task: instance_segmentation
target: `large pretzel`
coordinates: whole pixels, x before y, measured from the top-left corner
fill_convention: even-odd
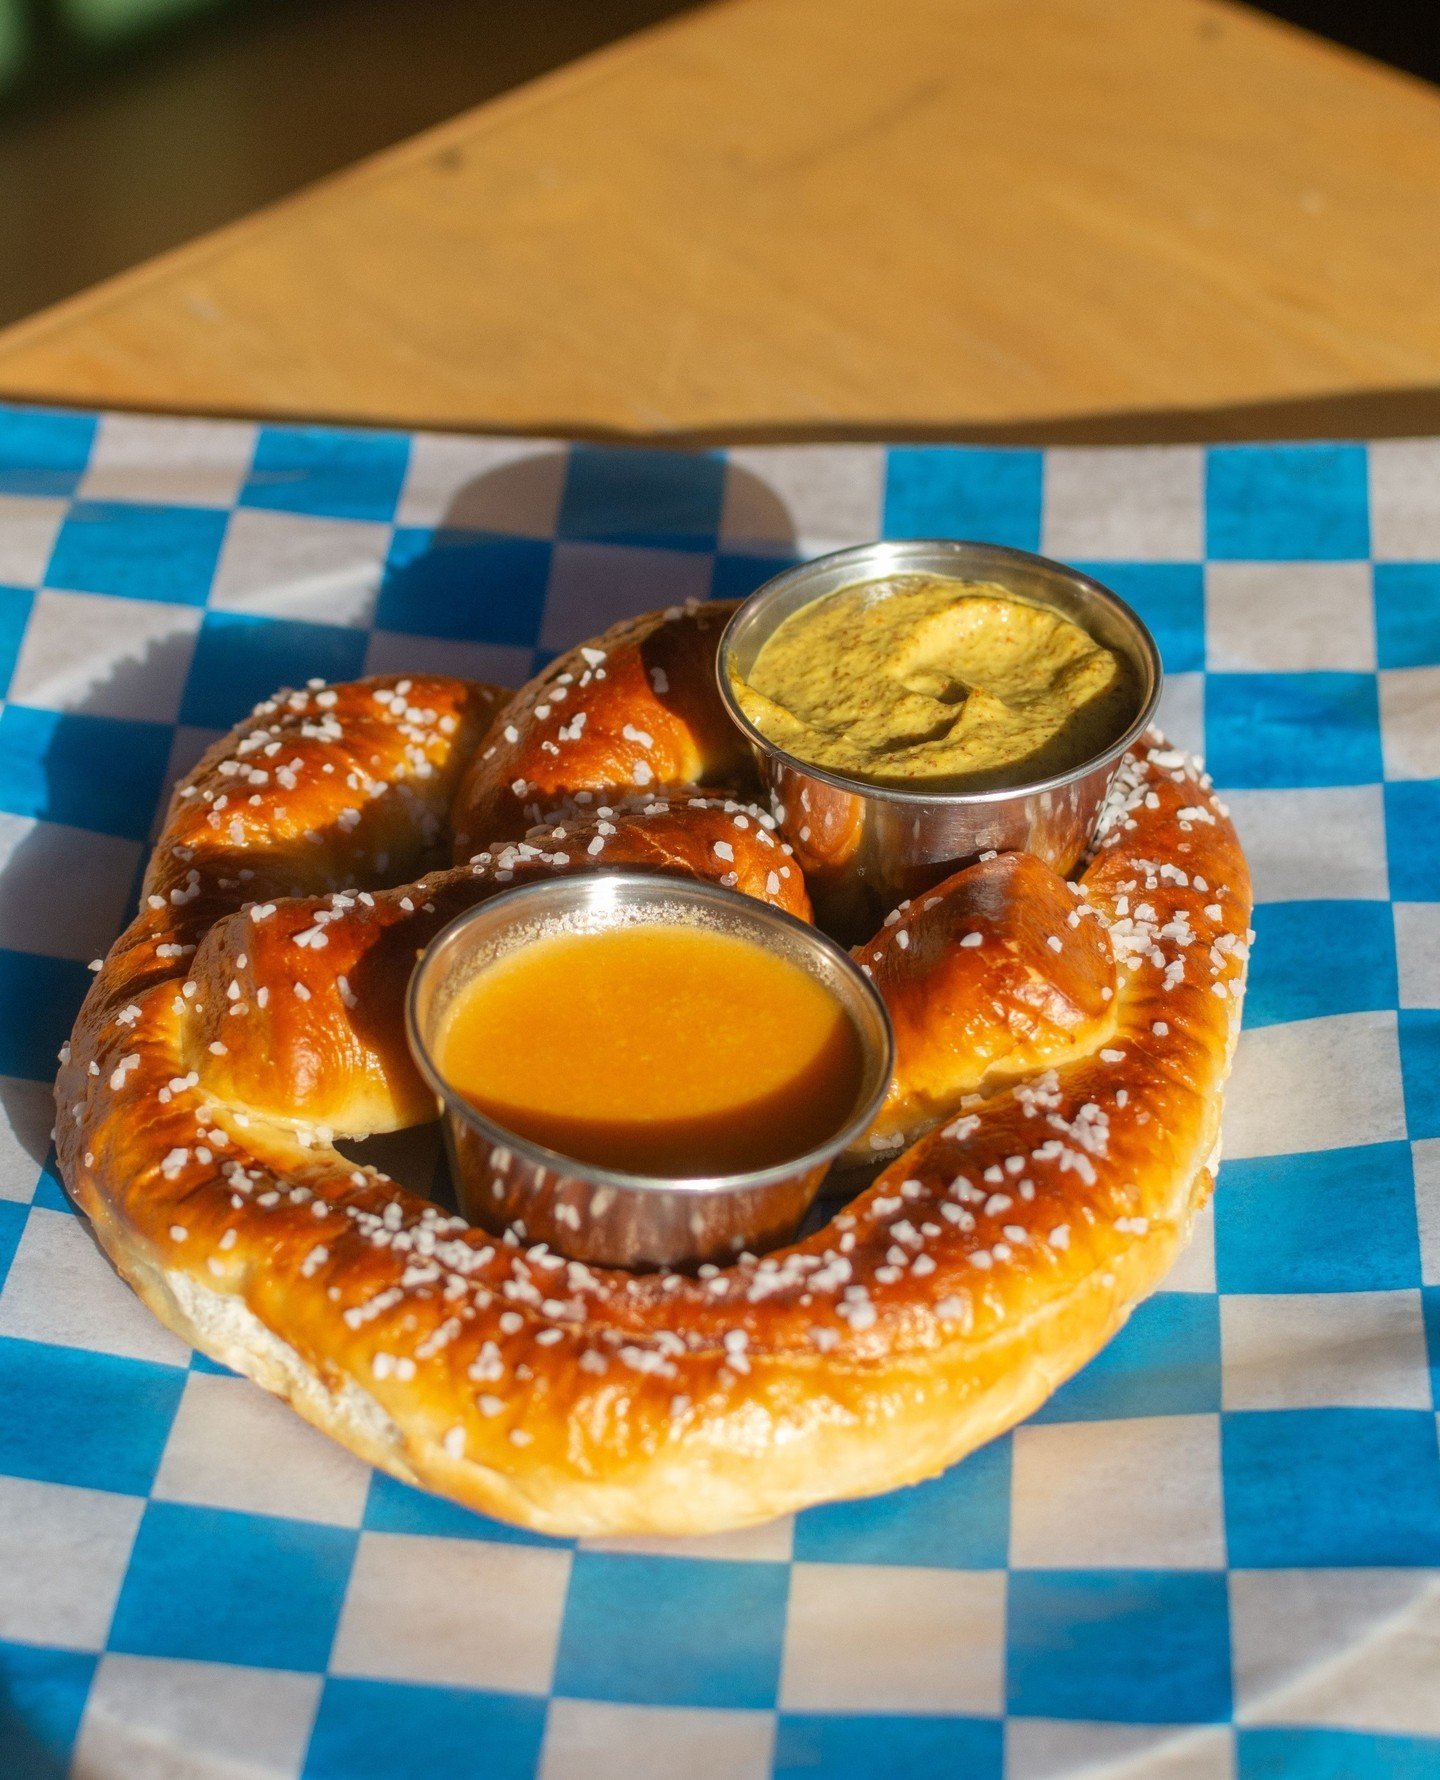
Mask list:
[[[1168,1268],[1211,1189],[1222,1087],[1239,1023],[1251,906],[1247,870],[1229,820],[1191,764],[1153,737],[1124,760],[1092,860],[1072,884],[1020,854],[973,864],[895,914],[857,956],[884,992],[896,1025],[900,1066],[872,1146],[910,1146],[826,1226],[782,1251],[693,1275],[604,1271],[485,1233],[341,1155],[333,1143],[435,1116],[405,1049],[400,1001],[417,949],[457,911],[521,879],[622,865],[717,880],[806,916],[801,872],[748,794],[747,760],[714,691],[714,653],[725,607],[634,621],[562,659],[504,706],[496,690],[446,678],[389,678],[279,695],[213,748],[175,793],[135,920],[103,963],[62,1060],[57,1141],[64,1177],[116,1265],[162,1321],[212,1356],[257,1380],[370,1462],[489,1512],[553,1534],[714,1530],[927,1477],[1019,1420],[1097,1351]],[[462,863],[427,874],[454,834]]]

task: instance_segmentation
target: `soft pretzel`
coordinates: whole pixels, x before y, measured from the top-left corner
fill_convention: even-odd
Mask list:
[[[800,868],[746,795],[749,774],[713,687],[718,616],[708,608],[636,621],[563,659],[503,707],[495,690],[437,678],[388,679],[282,695],[213,749],[175,793],[135,920],[103,964],[62,1059],[57,1143],[65,1179],[118,1268],[164,1322],[215,1358],[256,1379],[372,1463],[490,1513],[554,1534],[709,1531],[925,1478],[1016,1422],[1097,1351],[1168,1268],[1211,1187],[1222,1087],[1240,1020],[1250,913],[1248,873],[1231,825],[1196,767],[1153,735],[1122,762],[1091,860],[1070,884],[1029,856],[984,859],[902,907],[856,956],[885,994],[898,1032],[898,1078],[867,1148],[895,1159],[824,1227],[780,1251],[695,1275],[606,1271],[478,1230],[338,1152],[333,1141],[434,1116],[405,1053],[398,1006],[414,952],[456,910],[522,878],[621,864],[715,878],[806,915]],[[453,829],[460,863],[434,871]]]

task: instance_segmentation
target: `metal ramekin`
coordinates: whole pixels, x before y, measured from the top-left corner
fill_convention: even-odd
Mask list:
[[[793,1236],[832,1160],[868,1127],[885,1095],[894,1066],[894,1040],[884,1002],[842,948],[816,929],[760,901],[717,886],[632,873],[600,872],[520,886],[463,914],[437,935],[414,972],[407,1001],[407,1033],[416,1062],[439,1100],[461,1208],[468,1218],[494,1231],[545,1244],[578,1261],[637,1269],[727,1262],[743,1251],[759,1252]],[[502,1128],[455,1093],[436,1067],[431,1043],[453,998],[481,968],[537,939],[560,933],[591,932],[643,921],[699,925],[756,942],[807,971],[830,988],[854,1023],[862,1044],[862,1081],[847,1122],[821,1145],[769,1169],[710,1177],[658,1179],[582,1164]]]
[[[717,665],[721,697],[751,745],[784,836],[796,852],[822,926],[850,944],[869,936],[887,912],[989,849],[1031,851],[1063,874],[1083,855],[1120,758],[1151,722],[1163,678],[1158,648],[1142,620],[1111,591],[1078,570],[1021,550],[971,541],[916,540],[860,545],[815,559],[774,577],[746,600],[722,634]],[[1104,751],[1066,772],[1021,785],[973,792],[910,791],[868,784],[799,760],[770,742],[745,716],[733,691],[732,676],[748,677],[761,648],[782,622],[805,605],[848,586],[903,573],[934,573],[965,581],[993,582],[1032,602],[1060,611],[1130,663],[1140,692],[1135,720]]]

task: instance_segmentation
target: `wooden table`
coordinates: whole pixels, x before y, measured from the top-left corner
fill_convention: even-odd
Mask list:
[[[567,433],[771,438],[867,435],[1101,439],[1440,429],[1440,93],[1240,9],[1206,0],[727,0],[586,59],[283,203],[107,283],[0,334],[0,393],[62,402]]]

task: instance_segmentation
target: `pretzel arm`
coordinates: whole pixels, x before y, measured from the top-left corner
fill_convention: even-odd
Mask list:
[[[877,935],[853,954],[885,998],[896,1035],[896,1076],[866,1144],[872,1153],[901,1148],[954,1111],[968,1094],[1096,1050],[1114,1028],[1116,967],[1104,927],[1082,895],[1032,855],[1007,853],[972,865],[893,913]]]
[[[559,658],[500,712],[491,735],[463,779],[453,809],[456,858],[465,858],[480,846],[513,839],[569,801],[597,792],[614,798],[704,785],[752,793],[755,779],[748,750],[720,700],[715,674],[719,637],[736,606],[728,601],[674,609],[627,621]]]
[[[483,852],[467,865],[436,873],[405,888],[255,904],[216,923],[200,945],[187,983],[186,1062],[210,1093],[267,1117],[358,1137],[434,1119],[435,1101],[408,1052],[403,1011],[408,982],[419,953],[454,917],[501,891],[542,878],[621,868],[721,883],[808,920],[810,907],[798,869],[792,868],[766,814],[731,801],[694,797],[672,802],[658,798],[630,810],[605,806],[532,831],[526,840]]]

